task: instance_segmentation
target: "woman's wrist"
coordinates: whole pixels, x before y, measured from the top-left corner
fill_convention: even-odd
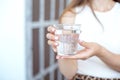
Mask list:
[[[98,57],[102,59],[107,58],[114,56],[112,55],[114,54],[105,48],[103,46],[100,50],[101,51],[97,54],[97,58]]]
[[[97,57],[103,57],[107,55],[108,54],[108,50],[107,50],[103,47],[102,46],[98,54],[97,53]]]

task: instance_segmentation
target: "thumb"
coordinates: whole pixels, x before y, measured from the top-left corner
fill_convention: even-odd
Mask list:
[[[79,44],[84,47],[87,48],[91,47],[89,46],[91,45],[87,42],[83,41],[79,41]]]

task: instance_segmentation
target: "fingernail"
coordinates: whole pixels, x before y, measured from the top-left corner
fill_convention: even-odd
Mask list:
[[[60,56],[56,56],[56,59],[60,59],[61,57]]]
[[[56,55],[56,59],[59,59],[58,55],[57,57]]]
[[[53,48],[54,52],[58,52],[56,51],[58,50],[54,49]]]
[[[52,31],[55,31],[55,29],[52,29]]]
[[[58,38],[59,37],[55,36],[55,40],[58,40]]]
[[[59,43],[55,43],[56,47],[58,44]]]

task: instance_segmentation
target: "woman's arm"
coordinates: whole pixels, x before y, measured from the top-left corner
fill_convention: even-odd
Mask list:
[[[58,58],[58,63],[60,71],[67,79],[72,79],[75,74],[76,74],[77,70],[77,60],[74,60],[70,59],[72,60],[64,59],[60,59],[60,56],[56,56],[57,60]],[[50,26],[47,28],[49,33],[48,32],[46,36],[48,39],[48,44],[52,46],[53,49],[56,53],[56,45],[57,45],[59,44],[54,41],[59,38],[56,37],[58,36],[55,36],[54,32],[55,34],[55,28],[51,26]],[[66,12],[62,17],[60,20],[60,23],[63,24],[74,24],[75,14],[74,14],[71,12]]]
[[[77,69],[77,60],[61,59],[58,59],[58,63],[60,71],[67,79],[71,79],[76,73]],[[74,14],[71,12],[66,12],[60,20],[62,21],[59,21],[63,24],[74,24],[75,14]]]
[[[113,53],[104,48],[103,47],[101,54],[98,54],[97,56],[108,65],[112,68],[115,69],[115,70],[120,72],[120,55]]]
[[[80,41],[80,45],[84,47],[84,49],[77,52],[77,54],[72,56],[63,56],[60,58],[65,59],[74,59],[72,60],[76,59],[74,60],[78,59],[82,59],[85,60],[93,56],[97,56],[98,57],[105,63],[110,67],[115,70],[119,72],[120,72],[120,55],[110,52],[110,51],[98,44],[93,42],[90,42]]]
[[[76,73],[77,69],[77,61],[76,60],[64,59],[58,59],[58,63],[60,72],[68,79],[69,79],[69,80],[73,78],[73,77]]]

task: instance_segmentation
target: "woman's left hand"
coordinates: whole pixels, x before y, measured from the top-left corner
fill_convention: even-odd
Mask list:
[[[100,45],[96,43],[92,42],[79,41],[79,44],[84,47],[84,49],[77,51],[75,55],[59,56],[59,55],[55,58],[60,59],[80,59],[85,60],[93,56],[97,56],[101,54],[102,52],[103,47]]]

